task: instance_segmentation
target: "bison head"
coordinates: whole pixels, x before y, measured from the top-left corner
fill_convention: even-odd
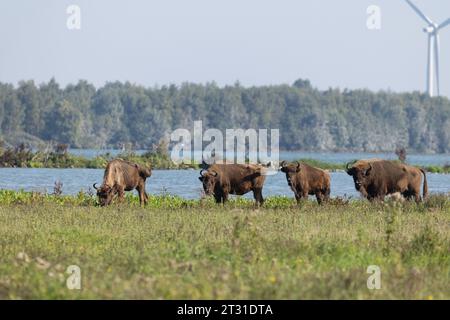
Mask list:
[[[360,192],[366,197],[366,190],[371,174],[372,170],[372,166],[370,162],[363,161],[359,161],[352,164],[347,162],[346,169],[346,173],[353,177],[354,182],[356,190]]]
[[[214,191],[216,184],[219,180],[219,175],[216,171],[210,170],[201,170],[199,180],[202,182],[204,191],[207,196],[211,195],[215,192]]]
[[[281,167],[281,171],[285,173],[288,184],[291,188],[295,183],[297,174],[301,171],[301,164],[298,162],[292,164],[288,164],[286,161],[282,161],[280,165]]]
[[[150,167],[140,166],[142,165],[136,165],[137,169],[138,169],[139,175],[140,176],[144,179],[145,179],[151,176],[152,175],[152,171]]]
[[[113,189],[114,188],[107,185],[103,185],[99,187],[96,187],[96,183],[95,182],[93,186],[97,191],[97,198],[98,196],[100,206],[105,206],[109,205],[112,201],[114,194]]]

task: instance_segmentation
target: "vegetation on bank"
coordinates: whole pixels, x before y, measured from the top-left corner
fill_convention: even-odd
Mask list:
[[[108,153],[98,155],[92,158],[88,158],[71,154],[67,150],[67,145],[58,144],[58,145],[35,151],[23,144],[13,147],[9,147],[5,148],[0,146],[0,167],[38,168],[97,168],[95,169],[105,168],[107,163],[115,158],[120,158],[140,164],[150,166],[155,169],[180,169],[192,167],[197,169],[199,165],[178,165],[172,162],[167,152],[163,152],[157,147],[153,150],[138,156],[135,152],[130,151],[126,151],[114,156]]]
[[[357,200],[337,199],[321,207],[313,201],[307,201],[299,208],[291,198],[280,197],[268,198],[264,207],[255,210],[251,200],[237,198],[224,206],[216,205],[210,199],[188,200],[169,196],[151,197],[147,207],[139,207],[137,197],[130,195],[124,204],[115,204],[105,208],[97,207],[93,196],[81,193],[77,196],[45,195],[34,193],[0,191],[0,299],[319,299],[450,299],[450,202],[448,196],[440,195],[432,196],[425,204],[387,202],[379,203]],[[72,265],[79,266],[81,273],[81,290],[69,290],[65,284],[70,274],[66,270]],[[381,273],[381,290],[370,290],[367,287],[369,265],[379,266]]]
[[[150,165],[154,169],[199,169],[200,165],[196,163],[177,165],[171,160],[166,145],[162,143],[157,145],[154,149],[143,154],[139,155],[132,151],[120,153],[114,157],[110,154],[106,153],[92,158],[88,158],[71,154],[67,150],[67,145],[63,145],[59,144],[50,148],[35,151],[23,144],[21,144],[14,148],[10,147],[5,148],[0,145],[0,167],[39,168],[92,168],[101,169],[106,167],[107,162],[115,158],[120,158],[146,166]],[[330,163],[314,159],[299,159],[298,161],[306,163],[315,167],[333,171],[345,170],[345,164]],[[442,166],[427,166],[423,167],[426,171],[434,173],[450,173],[450,164]]]

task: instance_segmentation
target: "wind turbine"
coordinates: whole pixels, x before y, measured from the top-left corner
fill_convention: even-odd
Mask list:
[[[428,25],[422,30],[428,34],[428,52],[427,75],[426,81],[427,83],[427,91],[430,97],[434,96],[435,91],[438,97],[440,93],[439,90],[439,54],[440,46],[439,31],[449,25],[450,25],[450,18],[446,20],[439,25],[435,23],[429,18],[416,6],[409,0],[405,0],[409,5]]]

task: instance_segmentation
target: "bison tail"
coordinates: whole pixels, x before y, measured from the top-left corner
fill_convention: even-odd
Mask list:
[[[424,178],[423,191],[423,199],[425,199],[428,195],[428,187],[426,173],[423,169],[420,169],[423,174]]]

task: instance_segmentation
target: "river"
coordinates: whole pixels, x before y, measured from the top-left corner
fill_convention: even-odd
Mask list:
[[[56,180],[63,183],[62,189],[64,194],[75,194],[82,190],[87,192],[94,182],[101,183],[104,170],[100,169],[52,169],[2,168],[0,171],[0,189],[4,189],[34,191],[52,193]],[[201,197],[202,186],[198,179],[199,175],[199,170],[153,170],[153,174],[147,181],[147,191],[150,195],[155,194],[159,195],[164,194],[177,195],[187,199],[195,199]],[[344,172],[333,172],[331,175],[331,196],[344,196],[359,197],[359,194],[355,191],[352,178]],[[284,195],[293,197],[293,193],[288,186],[286,180],[285,175],[279,172],[273,175],[267,176],[263,191],[263,196]],[[429,189],[431,193],[446,193],[450,192],[450,175],[442,174],[427,174]],[[245,196],[251,198],[251,194]]]

